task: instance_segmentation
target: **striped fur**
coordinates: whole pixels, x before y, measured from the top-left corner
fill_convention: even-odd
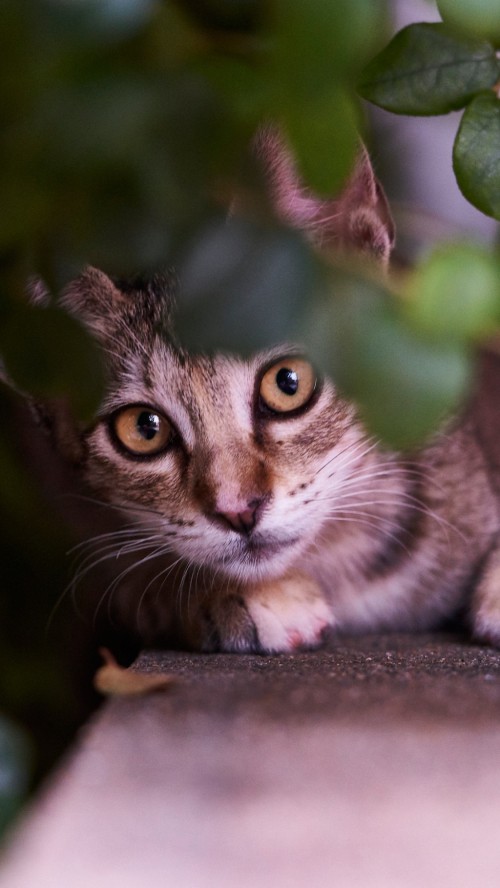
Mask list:
[[[109,555],[127,546],[138,555],[136,599],[144,593],[141,559],[157,573],[155,605],[146,640],[163,636],[175,610],[178,636],[186,643],[206,649],[280,651],[318,644],[326,630],[420,629],[434,627],[467,606],[482,637],[500,638],[500,607],[486,580],[490,573],[497,582],[495,545],[499,526],[498,499],[471,419],[451,423],[421,452],[410,457],[385,451],[371,441],[351,406],[341,398],[330,381],[325,379],[305,411],[285,419],[261,411],[256,400],[256,382],[272,361],[297,349],[287,345],[245,361],[229,355],[190,355],[178,349],[170,333],[171,283],[160,280],[146,289],[122,290],[99,271],[89,269],[66,293],[65,304],[84,321],[100,341],[108,366],[108,389],[97,420],[81,437],[81,472],[99,498],[116,506],[134,525],[129,535],[110,540]],[[148,404],[166,416],[176,430],[176,443],[156,457],[138,460],[120,451],[110,431],[110,415],[130,404]],[[262,503],[257,524],[250,534],[242,534],[217,520],[219,514],[235,513],[255,499]],[[471,580],[479,578],[480,599],[472,597]],[[487,614],[499,611],[498,628]]]
[[[298,351],[293,343],[244,361],[224,353],[213,356],[185,354],[176,344],[172,324],[174,279],[167,278],[128,285],[114,283],[100,271],[88,269],[65,293],[64,304],[85,323],[101,345],[108,369],[108,388],[98,416],[73,447],[83,476],[98,498],[124,515],[125,527],[92,543],[98,550],[86,558],[78,575],[123,553],[133,560],[111,586],[111,594],[121,596],[123,617],[139,620],[145,641],[171,640],[203,649],[283,651],[320,644],[325,632],[432,628],[460,612],[466,613],[477,636],[500,644],[500,583],[498,471],[492,471],[473,409],[447,424],[424,449],[410,457],[382,449],[371,440],[351,404],[345,402],[328,379],[323,381],[305,408],[284,418],[263,409],[257,395],[260,378],[273,361]],[[299,184],[292,162],[270,130],[258,142],[278,214],[290,224],[303,228],[314,243],[369,251],[385,264],[393,241],[392,223],[385,199],[364,151],[344,192],[336,201],[318,201]],[[151,459],[136,459],[117,445],[110,419],[123,407],[146,404],[167,418],[175,432],[169,447]],[[237,526],[241,516],[250,515],[255,526]]]

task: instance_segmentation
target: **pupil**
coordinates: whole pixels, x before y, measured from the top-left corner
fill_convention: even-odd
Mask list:
[[[141,437],[148,441],[153,439],[159,431],[160,427],[160,420],[158,415],[144,411],[139,416],[137,420],[137,428]]]
[[[295,371],[288,368],[281,368],[276,375],[276,382],[278,387],[284,394],[292,396],[296,394],[299,386],[299,382],[298,375]]]

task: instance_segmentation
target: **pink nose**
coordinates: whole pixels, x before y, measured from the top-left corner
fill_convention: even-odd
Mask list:
[[[252,531],[256,524],[258,519],[258,511],[263,501],[258,499],[248,503],[246,508],[240,511],[219,511],[213,513],[213,517],[219,522],[242,534],[248,534]]]

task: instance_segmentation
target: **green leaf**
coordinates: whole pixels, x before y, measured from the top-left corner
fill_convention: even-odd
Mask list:
[[[82,44],[94,45],[105,44],[113,44],[135,33],[152,17],[155,10],[154,0],[86,0],[68,3],[57,0],[38,0],[32,15],[38,26],[40,36],[45,41],[49,40],[60,43],[61,47],[72,43],[75,47]]]
[[[81,176],[113,165],[120,169],[132,165],[141,152],[146,150],[153,126],[153,119],[162,113],[165,102],[158,83],[149,78],[120,75],[115,71],[99,72],[99,77],[81,80],[76,84],[57,84],[40,99],[33,114],[25,120],[19,135],[33,145],[33,153],[42,169],[77,182]]]
[[[459,187],[466,198],[475,206],[487,215],[500,219],[500,101],[493,92],[478,95],[470,104],[464,113],[454,144],[453,155],[453,166]]]
[[[262,229],[236,218],[230,220],[214,218],[199,232],[183,257],[179,256],[176,264],[180,282],[176,328],[183,345],[193,350],[226,349],[247,356],[262,348],[295,338],[299,331],[297,326],[308,294],[314,286],[315,266],[309,250],[298,234],[284,229]]]
[[[50,398],[65,397],[69,399],[78,414],[84,419],[91,418],[97,408],[102,392],[102,370],[100,354],[94,342],[78,322],[60,309],[52,307],[41,308],[21,305],[4,320],[0,329],[0,353],[4,359],[8,375],[21,390],[33,396]]]
[[[276,0],[274,7],[275,40],[273,50],[277,76],[290,89],[289,100],[297,96],[314,97],[318,90],[328,89],[332,82],[362,67],[385,34],[385,0],[310,0],[306,3],[301,0]]]
[[[477,92],[493,86],[500,76],[500,67],[493,46],[489,43],[467,39],[456,35],[443,24],[419,23],[407,27],[398,33],[384,50],[368,65],[363,74],[359,89],[363,97],[388,110],[399,114],[424,115],[442,114],[465,106]]]
[[[0,249],[6,249],[23,239],[42,229],[48,220],[48,210],[50,199],[49,193],[43,189],[25,169],[23,175],[16,170],[14,174],[8,169],[3,169],[0,173],[0,190],[3,213],[0,219]]]
[[[468,351],[461,343],[428,340],[411,330],[394,301],[381,287],[370,281],[338,274],[333,278],[334,295],[324,304],[318,303],[310,316],[306,337],[310,352],[320,361],[346,396],[354,400],[369,430],[394,448],[408,448],[422,443],[460,403],[467,389],[471,369]]]
[[[213,53],[205,57],[196,67],[196,70],[207,80],[230,107],[237,121],[241,121],[246,127],[250,123],[253,132],[266,113],[264,99],[268,85],[262,71],[243,59],[228,57]]]
[[[332,89],[326,94],[320,95],[303,105],[298,102],[284,109],[282,115],[283,126],[289,137],[297,167],[301,176],[316,194],[329,197],[335,194],[344,183],[352,168],[356,151],[359,147],[359,119],[356,108],[342,89]]]
[[[500,267],[497,260],[482,247],[467,244],[459,245],[450,244],[437,248],[425,263],[421,264],[410,280],[408,289],[407,314],[411,322],[424,333],[451,340],[460,339],[464,340],[481,338],[494,330],[500,320]]]
[[[197,24],[210,30],[241,32],[253,31],[261,21],[263,9],[260,0],[180,0],[179,5],[186,10]]]
[[[500,5],[498,0],[437,0],[439,11],[444,20],[469,34],[473,34],[496,42],[500,41]]]
[[[319,194],[331,196],[342,184],[352,165],[356,143],[356,131],[359,127],[359,116],[346,84],[352,82],[352,71],[360,68],[383,31],[385,4],[377,0],[315,0],[305,3],[300,0],[279,0],[275,5],[274,40],[271,46],[269,70],[274,90],[274,97],[270,110],[271,117],[282,122],[292,142],[299,168],[309,185]]]

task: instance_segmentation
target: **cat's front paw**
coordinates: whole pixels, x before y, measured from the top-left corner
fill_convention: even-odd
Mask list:
[[[219,596],[205,606],[201,643],[202,649],[241,652],[275,653],[311,649],[321,646],[334,622],[332,613],[316,583],[303,575],[292,575],[282,579],[260,584],[242,593]]]
[[[480,576],[473,594],[470,611],[473,633],[475,639],[481,643],[488,644],[500,649],[500,548],[495,548],[486,559]]]
[[[267,652],[279,652],[309,649],[317,647],[325,640],[326,633],[333,625],[333,614],[316,583],[300,574],[263,586],[247,599],[246,606],[255,626],[261,649]]]

